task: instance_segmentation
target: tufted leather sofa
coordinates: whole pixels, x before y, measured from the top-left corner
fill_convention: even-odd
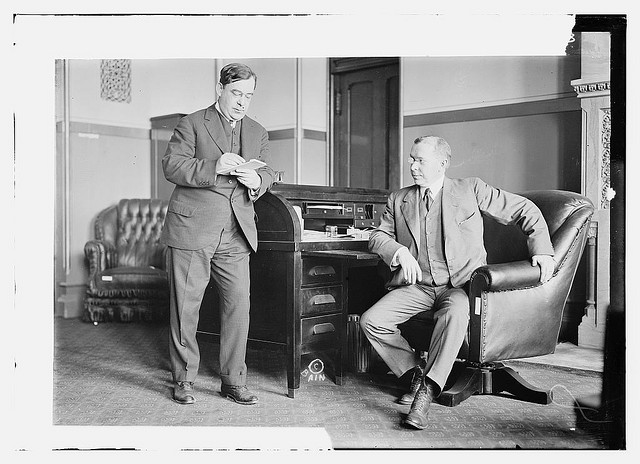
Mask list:
[[[556,267],[552,278],[543,284],[539,282],[539,268],[531,266],[525,237],[517,226],[504,226],[489,218],[484,218],[484,238],[488,264],[474,271],[469,282],[470,321],[467,338],[459,354],[461,361],[457,362],[439,401],[452,407],[473,394],[493,394],[507,392],[527,401],[547,404],[552,400],[551,392],[538,389],[524,380],[512,369],[504,365],[502,361],[545,355],[554,352],[561,327],[563,310],[585,246],[590,219],[594,211],[593,205],[587,198],[575,193],[557,190],[525,192],[521,194],[531,200],[538,206],[546,220],[555,252]],[[432,314],[425,311],[400,326],[403,335],[415,349],[426,352],[433,327]]]
[[[95,239],[87,242],[84,248],[85,256],[89,264],[89,275],[88,288],[85,296],[83,320],[93,322],[120,321],[124,322],[140,320],[147,321],[163,320],[167,315],[169,296],[168,278],[165,269],[164,247],[159,241],[167,210],[168,202],[155,199],[122,199],[117,204],[100,212],[95,221]]]

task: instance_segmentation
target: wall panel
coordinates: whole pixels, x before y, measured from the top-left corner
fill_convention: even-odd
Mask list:
[[[407,158],[415,137],[423,135],[437,135],[446,139],[452,147],[452,164],[447,174],[451,177],[462,177],[477,176],[491,184],[514,192],[538,189],[566,189],[580,192],[580,126],[581,116],[579,111],[567,112],[474,121],[466,121],[405,128],[403,141]],[[404,185],[410,185],[412,181],[408,163],[404,164]]]

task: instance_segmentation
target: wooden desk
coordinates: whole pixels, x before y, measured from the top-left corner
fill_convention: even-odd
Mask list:
[[[331,366],[336,384],[341,384],[346,357],[346,314],[355,312],[362,313],[384,294],[384,271],[379,272],[378,257],[368,252],[368,240],[342,237],[332,239],[319,232],[327,225],[377,226],[389,192],[380,190],[298,186],[280,184],[260,198],[255,205],[258,229],[259,249],[251,258],[251,319],[249,333],[249,344],[260,343],[282,348],[286,350],[288,395],[293,398],[300,384],[301,356],[312,352],[321,356],[331,353]],[[199,332],[200,337],[215,337],[219,332],[219,316],[217,310],[217,292],[212,281],[206,292],[200,317]],[[324,211],[316,205],[341,205],[341,214],[335,208]],[[301,215],[305,226],[315,227],[315,232],[305,233],[301,222]]]

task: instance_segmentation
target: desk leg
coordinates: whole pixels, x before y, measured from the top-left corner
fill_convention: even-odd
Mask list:
[[[348,275],[349,267],[346,260],[341,261],[343,279],[342,284],[343,293],[341,323],[339,328],[338,343],[334,360],[335,380],[336,385],[343,386],[343,372],[345,371],[347,354],[347,318],[349,303],[348,289],[349,285],[348,280]]]
[[[335,369],[335,384],[340,386],[343,385],[343,360],[344,354],[343,356],[344,349],[340,348],[336,350],[336,354],[334,359]]]
[[[298,390],[300,385],[300,376],[301,372],[300,368],[301,360],[301,347],[299,343],[294,343],[292,347],[289,343],[287,349],[287,380],[288,392],[287,396],[291,398],[295,398],[295,394]]]
[[[343,308],[342,320],[339,335],[338,344],[335,355],[334,360],[335,384],[340,386],[343,385],[343,374],[345,370],[345,366],[347,354],[347,344],[346,315],[347,311],[346,302],[346,298]],[[344,285],[345,289],[344,291],[346,294],[346,285]]]

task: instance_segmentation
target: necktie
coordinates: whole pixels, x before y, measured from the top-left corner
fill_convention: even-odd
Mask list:
[[[427,188],[424,195],[423,200],[425,204],[427,212],[428,211],[429,211],[432,204],[433,200],[431,196],[431,192],[430,188]]]

